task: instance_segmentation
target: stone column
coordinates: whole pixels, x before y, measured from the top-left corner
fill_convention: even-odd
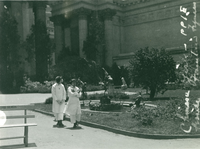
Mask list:
[[[74,19],[72,18],[77,17],[78,17],[78,26],[79,34],[78,32],[79,36],[79,56],[81,57],[85,57],[83,50],[83,44],[87,37],[88,30],[87,25],[88,27],[87,22],[88,24],[87,20],[87,16],[91,13],[91,10],[89,9],[87,9],[83,7],[80,8],[75,10],[73,10],[73,11],[69,13],[69,17],[70,15],[72,22]]]
[[[1,17],[1,14],[3,12],[3,9],[4,9],[4,3],[3,2],[0,2],[0,17]],[[0,35],[1,35],[1,27],[0,27]],[[1,64],[0,64],[0,69],[1,69]],[[1,76],[1,71],[0,71],[0,76]],[[1,43],[0,43],[1,46]],[[0,41],[1,42],[1,40]],[[0,47],[1,48],[1,47]],[[0,49],[1,50],[1,49]]]
[[[23,25],[22,18],[23,20],[22,11],[22,2],[18,2],[20,1],[16,2],[11,2],[11,12],[12,14],[15,18],[18,24],[18,34],[19,34],[21,39],[23,39]]]
[[[46,2],[42,1],[44,2],[35,2],[34,1],[33,6],[35,21],[35,51],[36,69],[36,76],[37,80],[41,82],[44,81],[46,76],[48,76],[48,66],[47,55],[43,53],[44,51],[43,52],[41,48],[40,33],[40,24],[43,23],[46,25]]]
[[[78,19],[79,31],[79,56],[81,57],[85,57],[83,50],[83,44],[87,37],[88,28],[87,27],[87,17],[91,12],[92,11],[83,7],[82,7],[78,9],[73,12],[74,14],[78,15]]]
[[[28,2],[22,2],[22,17],[23,31],[23,35],[22,39],[25,41],[28,34],[29,34],[30,30],[30,26],[29,23],[30,25],[29,19],[30,15],[29,14],[29,7]]]
[[[87,29],[88,31],[87,26],[87,15],[85,14],[80,14],[79,17],[79,56],[81,57],[85,57],[85,55],[83,51],[83,44],[87,37]]]
[[[112,66],[113,50],[114,50],[113,47],[113,28],[112,17],[117,13],[114,10],[110,9],[104,9],[106,10],[102,10],[102,12],[100,13],[102,13],[104,17],[105,31],[105,42],[106,48],[105,59],[106,63],[108,66]]]
[[[37,20],[43,21],[46,25],[46,3],[44,2],[35,2],[33,5],[35,19],[35,23],[36,23],[36,19]]]
[[[0,17],[1,15],[1,14],[4,8],[4,2],[0,2]]]
[[[1,17],[1,14],[3,12],[3,9],[4,9],[4,2],[0,2],[0,17]],[[1,30],[0,30],[0,33],[1,33]],[[1,28],[0,29],[1,29]]]
[[[33,3],[34,2],[29,2],[28,5],[29,21],[29,28],[31,28],[33,24],[35,24],[34,12]]]
[[[70,30],[70,22],[68,21],[66,21],[64,25],[64,35],[65,47],[69,47],[70,51],[71,49],[71,38],[70,33],[71,35]]]
[[[64,44],[64,41],[63,36],[64,38],[62,27],[62,21],[61,19],[57,17],[55,21],[54,19],[54,32],[55,38],[54,38],[56,46],[55,57],[55,61],[59,60],[57,59],[62,49]]]
[[[106,17],[105,20],[105,37],[106,53],[106,64],[109,66],[113,65],[112,64],[113,48],[113,44],[112,29],[113,29],[112,26],[112,20],[110,18]]]
[[[120,53],[123,53],[124,41],[124,28],[123,23],[124,25],[124,20],[120,18]]]

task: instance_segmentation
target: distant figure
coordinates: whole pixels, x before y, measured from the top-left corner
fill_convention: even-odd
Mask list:
[[[63,119],[63,112],[65,107],[66,93],[64,85],[62,84],[63,80],[62,77],[58,76],[56,78],[56,82],[52,87],[52,94],[53,100],[52,107],[52,111],[54,114],[55,118],[57,122],[57,124],[52,127],[59,127],[61,128],[66,126],[62,124]]]
[[[141,92],[139,92],[139,94],[136,99],[135,103],[136,107],[140,107],[140,104],[143,98],[142,99]]]
[[[127,88],[127,85],[125,81],[124,77],[121,78],[122,82],[121,88],[124,90],[128,89]]]
[[[70,115],[70,120],[72,124],[73,122],[73,128],[76,128],[78,125],[80,121],[81,117],[81,108],[79,99],[81,96],[81,89],[79,89],[76,85],[76,80],[74,79],[73,78],[71,82],[72,84],[72,85],[68,87],[68,96],[69,98],[66,109],[66,114]]]

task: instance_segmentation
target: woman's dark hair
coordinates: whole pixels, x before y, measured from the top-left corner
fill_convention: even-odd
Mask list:
[[[57,84],[58,82],[59,84],[62,79],[62,77],[61,76],[57,76],[55,80],[56,80]]]
[[[76,79],[71,79],[70,82],[72,85],[72,82],[76,82]]]

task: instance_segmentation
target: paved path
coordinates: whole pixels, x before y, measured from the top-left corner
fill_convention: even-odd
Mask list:
[[[40,114],[35,112],[29,111],[28,113],[36,115],[36,119],[30,119],[29,122],[36,122],[39,126],[29,128],[29,143],[36,143],[37,149],[67,149],[65,148],[72,149],[113,149],[149,149],[147,148],[154,149],[200,149],[200,139],[188,139],[166,140],[158,140],[144,139],[124,136],[113,133],[99,129],[96,129],[84,126],[81,126],[81,129],[71,129],[72,124],[67,121],[63,121],[67,126],[67,128],[52,128],[53,124],[54,124],[53,117],[48,116]],[[1,136],[20,135],[23,133],[22,128],[17,129],[8,129],[0,130]],[[13,144],[22,144],[22,139],[17,140],[1,141],[0,145],[4,145]],[[17,123],[18,120],[12,120],[12,123]],[[36,149],[36,147],[31,147],[31,149]],[[11,122],[6,122],[9,123]]]
[[[7,104],[23,104],[38,103],[44,102],[47,98],[51,97],[51,94],[38,94],[40,93],[35,94],[29,93],[31,94],[6,94],[8,95],[4,94],[0,94],[0,105]]]
[[[67,128],[51,128],[56,123],[52,120],[55,118],[48,116],[35,112],[30,111],[27,113],[31,113],[37,116],[35,119],[31,119],[27,122],[35,122],[39,125],[29,129],[29,143],[36,143],[38,149],[98,149],[141,149],[196,149],[200,149],[200,139],[185,139],[163,140],[156,140],[137,138],[120,135],[99,129],[84,126],[83,125],[81,129],[71,130],[72,124],[67,121],[63,121],[67,126]],[[26,99],[25,95],[18,95],[18,100],[12,101],[17,97],[9,95],[5,95],[5,97],[3,100],[0,95],[1,104],[12,104],[17,102],[21,104],[20,99],[22,99],[23,105],[25,100],[27,104],[27,98],[28,98],[31,103],[32,101],[40,98],[44,98],[46,94],[40,95],[36,95],[32,94],[33,98],[28,96]],[[15,136],[22,135],[23,131],[22,127],[15,129],[0,129],[0,137]],[[21,144],[23,139],[18,139],[16,140],[8,140],[0,141],[0,145]],[[6,123],[19,123],[20,120],[10,120]],[[7,112],[6,115],[12,115],[12,112]],[[36,147],[32,147],[29,149],[36,149]]]
[[[16,104],[21,103],[25,104],[36,103],[40,103],[45,102],[46,99],[50,97],[52,97],[51,93],[41,94],[43,93],[29,93],[25,94],[0,94],[0,105],[3,104]],[[94,92],[87,92],[88,94],[103,93],[103,91],[96,91]]]

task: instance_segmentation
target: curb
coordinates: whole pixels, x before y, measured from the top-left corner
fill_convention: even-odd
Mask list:
[[[149,139],[159,139],[157,140],[166,139],[184,139],[189,138],[187,139],[192,138],[200,138],[200,134],[196,135],[169,135],[153,134],[149,134],[139,133],[127,131],[117,129],[109,127],[104,125],[100,125],[95,123],[85,122],[87,121],[81,121],[80,124],[83,125],[90,127],[106,130],[110,132],[127,136],[134,137]],[[35,110],[31,110],[37,112],[47,115],[54,117],[52,116],[54,116],[52,112],[48,112],[36,109]],[[64,118],[68,121],[70,121],[70,118]]]

